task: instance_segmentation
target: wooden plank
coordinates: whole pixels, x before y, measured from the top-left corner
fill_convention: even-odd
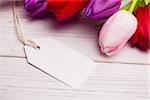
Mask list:
[[[23,50],[22,45],[18,40],[16,36],[16,33],[14,25],[12,12],[11,8],[12,4],[10,3],[1,3],[0,1],[0,55],[6,55],[4,56],[8,55],[23,56],[24,56],[24,54]]]
[[[0,98],[3,98],[3,100],[36,100],[69,100],[84,100],[82,99],[91,100],[101,100],[99,99],[108,100],[112,100],[111,97],[115,100],[144,100],[148,99],[148,83],[149,79],[148,72],[150,69],[147,65],[139,65],[121,64],[117,64],[99,63],[98,67],[97,68],[89,77],[81,87],[80,89],[76,90],[74,90],[60,82],[56,80],[50,76],[47,75],[41,71],[28,64],[27,65],[26,59],[22,58],[9,58],[5,57],[7,58],[0,58]]]
[[[145,53],[140,51],[136,49],[131,49],[127,44],[125,47],[121,52],[114,56],[110,57],[106,57],[101,54],[98,45],[98,31],[95,22],[88,21],[87,19],[82,17],[80,20],[80,15],[76,16],[74,19],[69,22],[65,23],[56,23],[53,19],[53,18],[33,19],[27,14],[27,12],[22,9],[21,5],[20,4],[17,8],[19,14],[21,26],[23,33],[28,36],[32,38],[51,37],[53,37],[65,44],[76,50],[82,54],[97,62],[105,62],[126,63],[131,63],[146,64],[150,64],[150,62],[148,62],[148,59],[149,53]],[[1,11],[0,14],[0,56],[10,56],[25,57],[23,46],[19,41],[16,36],[16,32],[14,26],[11,9],[11,5],[8,6],[6,10],[5,7],[4,4],[1,8],[5,9]]]

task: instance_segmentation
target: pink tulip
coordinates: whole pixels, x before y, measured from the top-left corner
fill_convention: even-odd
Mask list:
[[[103,26],[100,32],[99,39],[99,44],[102,52],[107,55],[110,56],[115,54],[122,49],[124,45],[125,45],[135,32],[137,27],[137,20],[133,14],[128,12],[129,11],[122,10],[120,11],[119,11],[110,17]]]

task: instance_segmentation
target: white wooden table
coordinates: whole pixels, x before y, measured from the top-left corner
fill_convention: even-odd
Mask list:
[[[81,87],[80,89],[74,90],[53,78],[54,77],[49,76],[32,66],[27,63],[25,54],[23,49],[23,45],[19,41],[16,35],[16,31],[14,26],[12,10],[10,2],[9,4],[1,4],[0,7],[0,100],[148,100],[148,85],[150,85],[150,82],[148,74],[150,74],[150,68],[148,58],[149,58],[148,53],[141,52],[136,49],[131,49],[128,45],[118,54],[112,57],[105,57],[100,54],[97,41],[98,41],[98,31],[92,23],[83,18],[80,19],[80,16],[75,17],[72,21],[65,24],[58,24],[51,18],[40,19],[36,20],[32,20],[23,9],[21,5],[17,7],[20,19],[21,27],[24,33],[28,36],[33,38],[44,37],[53,37],[88,57],[92,60],[99,64],[96,69],[89,77]]]

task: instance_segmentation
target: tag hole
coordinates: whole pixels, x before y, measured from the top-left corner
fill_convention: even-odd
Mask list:
[[[36,49],[39,50],[40,50],[40,46],[37,46]]]

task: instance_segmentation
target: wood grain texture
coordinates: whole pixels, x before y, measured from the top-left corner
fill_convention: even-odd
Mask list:
[[[17,36],[16,38],[16,33],[13,20],[12,10],[11,8],[12,4],[10,3],[3,3],[5,4],[0,3],[0,55],[11,56],[9,55],[21,56],[19,55],[23,56],[24,55],[23,50],[23,45],[19,42]],[[23,52],[20,52],[21,51]]]
[[[117,98],[115,100],[118,98],[121,98],[117,100],[144,100],[148,99],[148,73],[149,69],[147,65],[141,65],[119,64],[115,64],[99,63],[98,67],[97,68],[89,77],[84,83],[79,90],[74,90],[66,86],[62,83],[47,75],[41,71],[26,63],[26,59],[22,58],[23,59],[17,58],[0,58],[1,65],[0,66],[0,93],[1,93],[0,97],[1,97],[5,100],[38,100],[75,100],[84,100],[81,98],[85,98],[89,100],[100,100],[100,98],[106,98],[106,100],[112,100],[107,98]]]
[[[9,2],[10,3],[0,3],[0,100],[149,100],[150,80],[150,63],[150,57],[149,53],[140,52],[136,49],[131,49],[127,44],[124,48],[120,53],[114,56],[110,57],[105,57],[100,54],[98,44],[98,32],[99,28],[97,23],[88,20],[82,16],[78,15],[69,22],[65,23],[56,23],[53,19],[48,17],[41,19],[32,19],[23,9],[21,4],[17,4],[17,9],[19,16],[21,27],[24,34],[32,38],[52,37],[74,49],[91,59],[99,64],[95,70],[84,83],[79,90],[75,90],[67,86],[50,76],[32,66],[27,63],[25,53],[24,55],[23,45],[19,41],[17,37],[16,32],[14,25],[12,11],[11,7],[13,3]],[[131,63],[129,64],[122,64],[124,63]]]

